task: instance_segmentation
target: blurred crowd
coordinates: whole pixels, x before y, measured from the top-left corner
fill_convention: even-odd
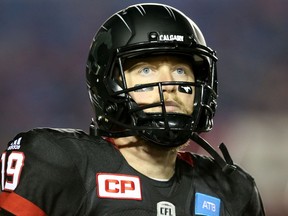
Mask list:
[[[209,46],[217,51],[218,59],[219,99],[214,128],[210,134],[203,134],[215,147],[223,141],[227,144],[236,163],[240,164],[254,176],[261,192],[268,216],[288,215],[288,171],[286,165],[288,161],[288,146],[286,145],[288,137],[288,100],[287,96],[288,66],[288,0],[256,0],[252,1],[232,0],[201,0],[163,1],[155,0],[154,2],[169,4],[183,11],[199,25]],[[68,0],[56,1],[12,0],[1,0],[0,6],[0,150],[3,151],[7,143],[19,132],[28,130],[35,127],[65,127],[80,128],[87,131],[91,120],[92,114],[85,83],[85,65],[91,39],[98,28],[111,14],[131,4],[150,1],[122,0],[109,0],[105,1],[95,0],[84,1]],[[191,149],[206,154],[192,144]]]

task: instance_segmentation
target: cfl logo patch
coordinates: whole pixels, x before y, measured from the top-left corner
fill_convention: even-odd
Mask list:
[[[175,207],[172,203],[166,201],[162,201],[157,203],[157,216],[176,216],[176,212]]]
[[[106,173],[98,173],[96,176],[97,193],[98,197],[102,198],[123,199],[142,200],[141,186],[139,177],[137,176],[124,175],[120,174]]]

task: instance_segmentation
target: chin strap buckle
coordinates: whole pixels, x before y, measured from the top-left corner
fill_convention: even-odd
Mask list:
[[[91,119],[91,123],[89,127],[89,135],[94,136],[96,136],[96,125],[95,127],[96,124],[93,118]]]
[[[221,168],[223,172],[227,174],[231,174],[233,171],[237,169],[237,168],[234,164],[232,159],[229,153],[227,148],[224,143],[222,143],[219,145],[219,149],[220,149],[223,155],[224,159],[222,158],[210,144],[196,133],[192,133],[191,138],[194,141],[204,149],[214,158],[216,162]]]

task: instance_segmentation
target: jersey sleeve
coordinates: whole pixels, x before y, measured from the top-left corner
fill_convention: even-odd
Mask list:
[[[257,216],[264,216],[265,214],[261,198],[255,182],[253,177],[245,171],[238,165],[234,164],[236,169],[232,173],[227,173],[223,172],[220,166],[216,163],[214,159],[210,157],[193,154],[193,163],[197,174],[201,179],[205,181],[205,185],[209,187],[220,199],[222,201],[223,207],[227,212],[230,212],[230,215]]]
[[[5,191],[0,193],[0,216],[5,215],[9,216],[13,215],[26,216],[46,216],[45,212],[33,203],[26,199],[13,192],[5,192]]]
[[[44,215],[73,215],[79,205],[82,196],[85,192],[80,175],[71,157],[59,144],[59,142],[69,142],[69,139],[59,139],[52,134],[41,131],[35,130],[17,135],[14,140],[9,143],[7,148],[1,157],[1,169],[2,167],[1,181],[0,208],[17,215],[41,216]]]
[[[240,203],[248,203],[244,206],[246,207],[241,211],[243,216],[248,216],[252,215],[257,216],[265,216],[265,210],[263,204],[262,199],[255,181],[253,177],[252,176],[237,165],[236,164],[239,175],[240,174],[237,179],[239,179],[239,187],[239,191],[248,191],[247,198],[242,199]],[[243,179],[240,177],[244,176],[245,178]]]
[[[265,216],[265,212],[262,200],[260,194],[256,185],[254,181],[254,190],[252,192],[251,198],[247,207],[245,210],[245,213],[242,215],[248,216],[252,215],[259,216]]]

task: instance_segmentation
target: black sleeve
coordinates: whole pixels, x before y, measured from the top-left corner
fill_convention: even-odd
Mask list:
[[[232,173],[224,173],[218,165],[212,158],[198,155],[193,155],[194,159],[193,160],[196,165],[196,169],[199,175],[206,183],[221,199],[224,204],[224,208],[232,215],[251,216],[264,216],[265,214],[261,198],[253,177],[236,164],[235,169]]]
[[[254,184],[254,190],[253,190],[251,198],[249,203],[246,209],[245,210],[244,216],[252,216],[250,215],[257,216],[265,216],[265,213],[263,203],[260,194],[256,185],[254,181],[253,180]]]
[[[13,182],[12,187],[8,185],[3,187],[6,192],[13,192],[36,205],[48,215],[72,215],[77,211],[82,198],[86,192],[78,170],[71,157],[59,144],[59,138],[55,137],[53,133],[48,133],[44,130],[34,130],[29,132],[17,135],[15,139],[8,144],[8,149],[2,154],[5,154],[6,162],[5,167],[10,166],[15,166],[18,162],[14,160],[15,165],[7,164],[7,160],[19,157],[22,163],[21,169],[14,170],[15,174],[19,174],[18,178],[11,179],[10,175],[5,176],[4,182]],[[69,142],[68,138],[63,142]]]

